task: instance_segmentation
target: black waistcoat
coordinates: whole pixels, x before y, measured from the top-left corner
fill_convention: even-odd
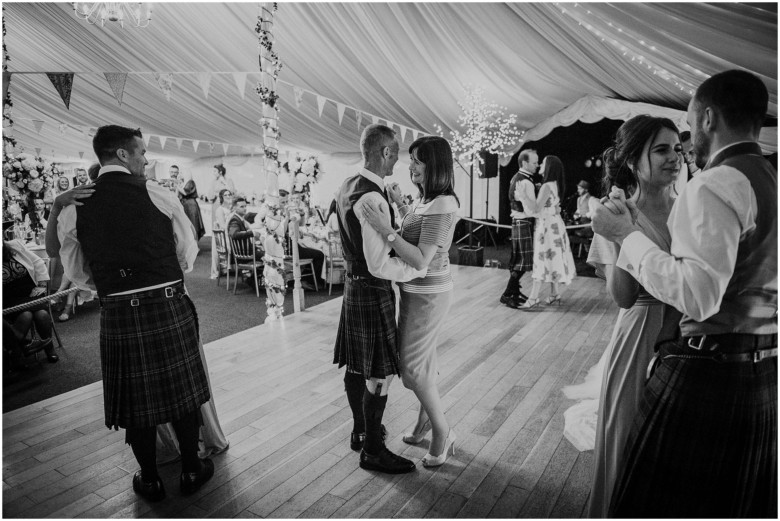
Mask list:
[[[341,187],[337,196],[337,215],[345,260],[347,261],[349,270],[353,275],[366,276],[371,276],[367,266],[363,249],[361,226],[353,207],[362,196],[370,192],[378,192],[386,201],[387,199],[383,190],[373,182],[359,174],[347,179]],[[390,207],[391,226],[395,228],[394,212]]]
[[[510,181],[510,185],[508,195],[510,203],[511,209],[518,212],[524,212],[523,206],[521,202],[515,199],[515,192],[517,183],[527,180],[534,185],[534,194],[538,195],[539,190],[534,183],[534,179],[532,175],[524,172],[522,170],[517,172]]]
[[[146,187],[146,179],[121,172],[106,172],[98,177],[92,197],[83,200],[84,205],[77,207],[77,236],[92,273],[99,296],[142,288],[184,278],[177,258],[172,221],[153,204]]]

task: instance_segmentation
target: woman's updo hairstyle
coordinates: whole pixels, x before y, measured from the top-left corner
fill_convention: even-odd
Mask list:
[[[649,140],[653,140],[662,128],[667,128],[679,134],[678,129],[670,119],[645,115],[638,115],[624,122],[617,131],[613,145],[605,150],[602,157],[604,172],[602,183],[602,195],[607,196],[612,186],[620,187],[629,196],[635,192],[639,185],[638,177],[632,170],[631,166],[639,165],[644,146]]]
[[[226,170],[223,164],[216,164],[218,165],[214,165],[214,167],[218,172],[220,175],[224,177],[226,174]]]

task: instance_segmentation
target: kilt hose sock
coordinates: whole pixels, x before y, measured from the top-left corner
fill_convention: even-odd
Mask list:
[[[130,444],[134,455],[141,469],[142,475],[142,480],[147,483],[152,483],[159,479],[157,471],[156,452],[156,426],[149,427],[131,427],[126,429],[126,442]]]
[[[510,270],[510,276],[505,290],[503,296],[520,296],[520,280],[525,271],[519,270]]]
[[[194,411],[177,420],[171,422],[177,437],[182,458],[182,473],[200,472],[201,467],[200,461],[198,457],[199,429],[199,417],[197,411]]]
[[[345,390],[353,416],[353,433],[365,433],[365,423],[363,407],[363,397],[366,387],[365,379],[363,375],[358,373],[354,373],[347,370],[344,378]]]
[[[388,397],[387,395],[379,396],[379,389],[376,393],[372,393],[364,386],[363,405],[365,420],[366,435],[364,445],[364,451],[372,455],[379,454],[384,444],[381,427],[383,415]]]

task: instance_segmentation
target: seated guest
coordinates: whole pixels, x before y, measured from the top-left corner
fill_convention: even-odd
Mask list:
[[[250,229],[250,224],[244,219],[247,212],[247,200],[243,197],[238,195],[233,201],[232,210],[234,211],[228,216],[227,234],[230,239],[235,240],[245,239],[253,241],[256,235],[259,236],[259,231]],[[257,248],[255,255],[256,261],[263,261],[264,250]],[[249,285],[254,288],[254,281],[251,274],[244,281]]]
[[[337,206],[336,199],[333,199],[330,205],[326,219],[326,227],[328,231],[339,232],[338,215],[337,217],[336,206]]]
[[[43,260],[25,247],[21,240],[3,241],[3,308],[10,308],[41,297],[45,294],[49,277],[47,268]],[[45,302],[38,305],[22,311],[4,315],[4,328],[3,343],[4,353],[8,353],[12,360],[20,361],[22,356],[43,347],[50,363],[58,362],[52,342],[52,322]],[[34,324],[40,338],[38,342],[23,343]],[[3,222],[4,229],[13,223],[7,224]]]
[[[591,196],[589,192],[590,184],[586,181],[583,180],[578,183],[577,188],[578,197],[577,200],[577,209],[573,217],[581,224],[586,224],[591,222],[591,209],[597,199]],[[574,234],[580,237],[589,238],[593,236],[592,228],[582,228],[574,230]]]
[[[306,247],[300,244],[300,239],[301,227],[306,219],[306,209],[300,209],[299,211],[301,218],[299,221],[300,225],[298,229],[298,245],[299,259],[311,259],[313,262],[314,273],[318,284],[325,288],[325,282],[321,277],[326,255],[318,249]],[[279,192],[281,206],[286,207],[288,203],[288,198],[289,194],[286,190],[280,189]],[[307,281],[301,281],[301,285],[308,290],[315,290]],[[288,229],[288,237],[289,235],[289,227]]]

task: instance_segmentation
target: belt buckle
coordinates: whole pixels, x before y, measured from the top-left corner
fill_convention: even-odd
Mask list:
[[[166,287],[165,290],[165,294],[166,298],[172,298],[174,294],[173,288],[171,287]]]
[[[132,307],[136,307],[140,306],[140,302],[138,298],[134,298],[130,300],[130,304]]]
[[[698,338],[700,339],[698,345],[695,345],[693,342],[695,337],[693,337],[689,338],[688,343],[688,347],[695,350],[700,351],[701,351],[705,340],[706,340],[707,335],[703,335]]]

